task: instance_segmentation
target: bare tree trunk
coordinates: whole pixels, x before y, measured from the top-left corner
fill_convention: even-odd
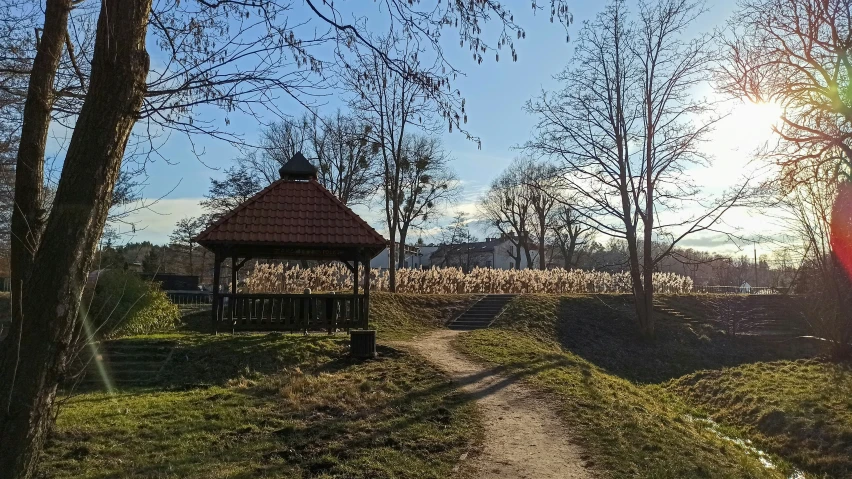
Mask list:
[[[14,204],[11,221],[10,266],[13,328],[8,337],[18,338],[22,321],[21,309],[22,285],[30,275],[34,253],[38,247],[43,225],[43,181],[45,150],[54,99],[54,83],[67,32],[68,15],[71,9],[71,0],[48,0],[45,6],[44,25],[30,76],[19,145],[15,175]],[[10,340],[11,345],[3,349],[14,348],[16,356],[18,344]]]
[[[406,252],[405,248],[407,236],[407,227],[401,229],[399,238],[400,250],[398,254],[397,270],[405,267],[405,256]]]
[[[389,277],[388,275],[389,284],[389,288],[390,292],[396,292],[396,250],[397,252],[395,237],[395,233],[391,228],[389,242],[388,269]]]
[[[523,249],[525,257],[527,261],[527,269],[535,269],[534,263],[531,252],[529,246],[529,237],[525,234],[520,238],[523,238],[519,241],[519,245],[523,245]]]
[[[51,424],[51,412],[58,384],[63,374],[70,350],[83,287],[107,216],[110,200],[130,132],[137,119],[142,104],[149,61],[144,45],[151,0],[103,0],[98,22],[89,89],[72,135],[55,199],[42,239],[33,259],[31,277],[24,282],[24,296],[21,302],[24,322],[15,331],[20,349],[5,347],[0,365],[0,478],[20,479],[34,477],[40,451]]]

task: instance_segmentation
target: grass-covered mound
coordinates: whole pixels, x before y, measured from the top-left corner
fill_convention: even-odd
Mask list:
[[[118,339],[109,344],[127,342],[133,351],[143,350],[145,342],[176,345],[155,381],[142,388],[79,394],[62,403],[54,433],[45,450],[42,473],[45,477],[211,478],[252,477],[442,478],[460,475],[453,470],[462,454],[477,444],[480,429],[474,406],[458,393],[444,375],[418,358],[380,344],[377,360],[357,361],[347,357],[347,336],[265,334],[213,335],[185,332]],[[377,295],[372,305],[381,339],[406,337],[437,325],[448,312],[469,300],[462,298],[443,298],[439,301]]]
[[[660,386],[638,384],[603,369],[590,360],[559,345],[560,313],[565,299],[553,296],[524,296],[516,299],[510,304],[496,328],[476,331],[460,337],[458,343],[462,350],[477,358],[504,366],[513,373],[525,378],[534,386],[554,395],[563,418],[572,434],[579,438],[590,459],[606,478],[702,478],[761,478],[784,477],[783,470],[765,468],[753,454],[722,438],[699,422],[691,420],[692,411]],[[648,357],[636,356],[634,362],[647,361]],[[589,342],[599,339],[586,337]],[[586,298],[591,302],[599,298]]]
[[[703,369],[715,369],[753,362],[813,357],[818,351],[816,344],[805,340],[785,339],[781,342],[776,336],[732,335],[723,330],[715,319],[709,317],[708,295],[697,295],[697,299],[686,296],[663,296],[659,299],[669,310],[684,311],[687,317],[674,316],[659,310],[656,315],[656,338],[652,341],[640,341],[631,297],[626,295],[587,295],[583,296],[550,297],[546,301],[555,302],[558,309],[558,315],[537,315],[527,321],[522,310],[512,316],[504,315],[502,327],[544,331],[548,338],[556,339],[565,348],[613,374],[641,383],[659,383]],[[706,309],[692,309],[691,306],[704,303]],[[526,311],[535,308],[534,302],[525,306]],[[728,301],[736,301],[738,297],[727,297]]]
[[[370,296],[370,327],[376,329],[379,340],[405,340],[439,327],[443,326],[470,306],[477,298],[473,295],[427,295],[377,293]]]
[[[806,470],[839,478],[852,477],[852,369],[847,365],[840,365],[814,360],[800,360],[750,364],[719,371],[701,371],[673,381],[666,388],[708,413],[715,421],[733,426],[755,440],[761,447],[787,458]]]

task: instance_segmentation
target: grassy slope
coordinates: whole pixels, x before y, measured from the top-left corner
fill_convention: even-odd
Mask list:
[[[523,296],[511,303],[499,328],[474,332],[459,339],[459,346],[468,353],[481,359],[503,365],[515,373],[525,377],[534,385],[554,394],[559,400],[561,413],[572,432],[579,437],[596,466],[611,478],[651,477],[656,478],[710,477],[716,478],[783,477],[779,471],[764,469],[757,460],[735,446],[720,439],[701,425],[688,419],[689,410],[660,386],[642,386],[608,373],[582,357],[564,349],[556,341],[561,298],[549,296]]]
[[[717,326],[698,319],[687,322],[661,314],[657,315],[657,336],[654,342],[638,341],[632,302],[629,296],[601,296],[564,297],[559,299],[560,316],[564,320],[551,326],[551,337],[557,337],[564,347],[612,373],[635,382],[648,383],[659,383],[703,369],[715,369],[759,361],[812,357],[817,351],[813,343],[786,341],[781,348],[774,340],[753,336],[732,336],[722,333]],[[668,304],[698,318],[700,313],[687,309],[705,296],[701,294],[698,299],[685,296],[660,297]]]
[[[718,371],[701,371],[671,382],[666,388],[684,397],[691,403],[708,412],[713,419],[721,423],[734,426],[756,440],[760,446],[787,458],[806,470],[838,477],[852,477],[852,370],[847,366],[832,364],[814,360],[801,360],[750,364]]]
[[[47,477],[221,478],[252,477],[442,478],[450,476],[459,456],[479,441],[478,419],[472,404],[465,401],[442,374],[415,358],[390,348],[380,347],[380,358],[362,363],[347,358],[344,337],[281,335],[209,335],[181,333],[147,338],[177,340],[179,345],[157,388],[126,390],[110,395],[101,392],[76,395],[61,407],[56,432],[46,447],[42,473]],[[383,308],[376,321],[381,339],[404,337],[434,326],[444,313],[463,304],[468,298],[444,299],[431,303],[426,299],[399,298],[392,303],[378,295],[372,306]],[[127,341],[146,341],[142,336]]]
[[[388,341],[409,339],[417,335],[445,324],[470,306],[476,298],[474,295],[424,295],[376,293],[371,297],[370,314],[370,326],[376,329],[380,339]]]

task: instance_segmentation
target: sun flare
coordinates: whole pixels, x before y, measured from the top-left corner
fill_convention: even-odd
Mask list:
[[[783,114],[783,108],[775,102],[749,102],[744,103],[736,108],[732,111],[732,116],[738,128],[742,128],[743,131],[755,134],[769,135],[774,127],[778,125]]]

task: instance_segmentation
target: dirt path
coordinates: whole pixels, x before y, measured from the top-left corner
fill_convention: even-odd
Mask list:
[[[504,478],[555,479],[592,478],[593,474],[583,465],[588,462],[580,447],[570,442],[551,405],[514,379],[466,359],[449,344],[458,335],[459,331],[441,330],[402,345],[420,354],[446,372],[468,393],[477,400],[485,425],[484,452],[472,460],[478,478]]]

